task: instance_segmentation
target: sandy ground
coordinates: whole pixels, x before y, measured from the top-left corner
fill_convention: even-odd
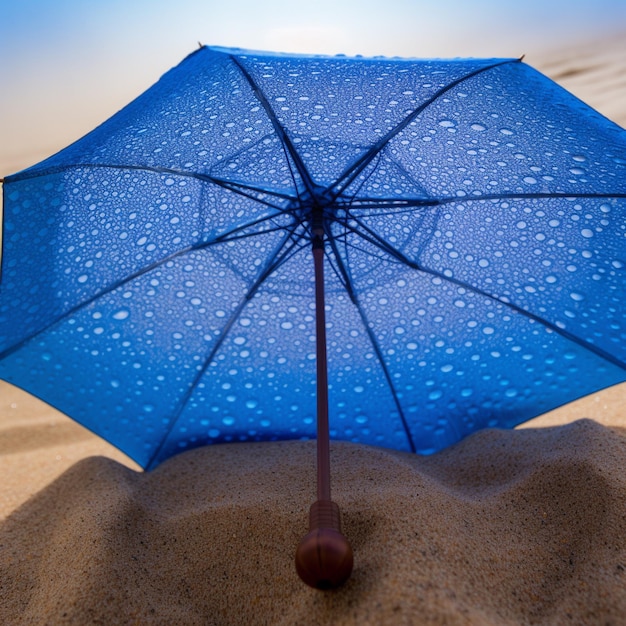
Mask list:
[[[552,54],[537,56],[531,54],[523,60],[547,75],[588,104],[622,127],[626,128],[626,74],[623,70],[626,66],[626,34],[598,41],[594,40],[586,43],[557,50]]]
[[[314,497],[314,446],[309,442],[228,445],[192,451],[171,459],[150,473],[141,473],[131,460],[58,412],[4,382],[0,387],[0,624],[626,624],[626,384],[602,391],[545,415],[514,431],[483,431],[429,459],[351,444],[333,444],[334,496],[343,510],[344,530],[355,550],[355,571],[341,590],[323,593],[305,587],[295,575],[292,552],[306,529],[307,510]],[[626,49],[621,38],[569,50],[544,59],[525,59],[622,125],[626,127]]]
[[[306,529],[307,507],[313,498],[315,443],[235,444],[202,448],[176,456],[149,473],[137,472],[109,458],[93,455],[78,462],[16,510],[0,527],[0,620],[6,624],[480,624],[624,624],[626,610],[626,432],[583,420],[556,427],[508,431],[484,430],[436,456],[424,457],[345,443],[333,444],[334,498],[342,508],[344,530],[356,554],[352,578],[341,589],[323,593],[301,584],[293,568],[294,549]],[[30,477],[52,464],[30,466]]]

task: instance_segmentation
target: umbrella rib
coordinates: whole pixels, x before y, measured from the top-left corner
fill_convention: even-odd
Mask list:
[[[424,201],[416,199],[407,201],[388,199],[371,199],[358,199],[349,201],[351,210],[366,210],[370,211],[377,210],[397,209],[398,213],[403,211],[408,213],[413,209],[439,206],[441,203],[438,199]]]
[[[623,370],[626,370],[626,363],[615,357],[601,348],[578,337],[555,324],[511,302],[489,293],[462,281],[449,277],[444,274],[422,266],[420,270],[442,279],[463,288],[503,305],[515,311],[525,317],[531,319],[568,340],[593,353]]]
[[[349,199],[350,204],[355,199],[359,192],[374,173],[380,164],[381,153],[378,153],[375,158],[379,161],[374,165],[372,169],[367,176],[365,176],[355,191],[351,195]]]
[[[82,301],[60,315],[42,328],[24,338],[4,351],[0,353],[0,360],[10,355],[32,340],[48,330],[64,319],[75,314],[83,308],[88,306],[99,298],[117,289],[123,285],[142,276],[149,272],[174,259],[196,249],[200,249],[205,246],[196,246],[194,245],[175,252],[160,260],[148,265],[133,273],[108,285],[86,300]]]
[[[244,224],[236,227],[218,236],[209,243],[219,243],[230,240],[235,235],[240,232],[276,218],[290,213],[288,211],[283,210],[271,215],[261,217]],[[274,229],[270,229],[256,233],[249,233],[246,237],[282,229],[283,227],[278,226]]]
[[[241,183],[232,182],[211,177],[210,182],[228,190],[260,203],[279,210],[283,208],[251,193],[245,193],[248,191],[271,196],[290,201],[294,200],[293,196],[255,187]],[[203,175],[198,175],[198,179],[202,180]]]
[[[263,137],[251,145],[241,149],[230,155],[227,160],[231,160],[236,157],[249,151],[251,147],[258,145],[267,138],[271,136],[271,133]],[[287,163],[289,171],[294,188],[297,192],[297,186],[291,165],[289,162],[288,155],[284,143],[280,142],[284,153],[287,158]],[[291,196],[284,195],[285,198],[292,199]],[[243,187],[247,186],[242,184]]]
[[[237,157],[244,154],[254,147],[259,145],[261,143],[266,139],[272,136],[270,132],[269,134],[265,135],[253,143],[242,148],[236,151],[223,159],[219,164],[226,162],[231,161]],[[290,174],[295,187],[295,181],[293,177],[293,173],[290,167]],[[234,183],[239,184],[243,187],[251,187],[242,183]],[[289,196],[284,196],[291,198]]]
[[[626,198],[626,192],[520,192],[466,196],[442,197],[429,199],[415,198],[411,199],[373,198],[364,197],[351,202],[351,208],[356,209],[387,209],[397,207],[401,209],[408,209],[418,207],[442,206],[447,204],[479,201],[525,199],[545,199],[564,198],[599,199]]]
[[[369,235],[366,239],[413,269],[432,275],[482,296],[492,301],[502,304],[529,319],[533,320],[570,341],[591,352],[626,371],[626,363],[615,357],[601,348],[578,337],[557,325],[526,310],[512,302],[494,295],[463,281],[451,277],[413,261],[407,257],[401,252],[382,239],[373,231],[356,218],[354,218]],[[347,225],[345,226],[357,234],[364,235],[359,231]]]
[[[41,328],[0,353],[0,360],[11,355],[26,344],[51,328],[63,319],[73,315],[105,295],[114,291],[125,284],[134,280],[181,256],[193,251],[206,249],[211,246],[230,241],[229,236],[241,230],[277,217],[273,215],[255,221],[235,229],[213,240],[201,242],[188,246],[150,264],[131,274],[108,285],[89,298],[77,304]],[[248,233],[245,237],[260,235],[286,229],[282,228],[277,228],[255,233]],[[297,223],[291,227],[294,232]]]
[[[376,238],[378,247],[382,247],[406,264],[407,260],[400,257],[395,254],[396,249],[392,247],[370,229],[354,214],[354,210],[372,210],[378,208],[387,209],[394,205],[402,208],[397,211],[391,211],[385,214],[398,214],[407,211],[409,207],[432,207],[443,206],[447,204],[482,201],[512,200],[517,199],[525,200],[558,198],[567,199],[609,199],[626,198],[626,193],[600,193],[596,192],[568,193],[564,192],[528,193],[518,193],[496,194],[469,197],[439,198],[426,202],[416,199],[405,204],[401,201],[383,200],[383,202],[393,202],[393,205],[382,206],[378,204],[371,206],[364,206],[358,205],[352,207],[351,217],[357,221],[360,226]],[[418,258],[427,243],[426,239],[419,247]],[[386,213],[373,212],[377,217]],[[431,228],[431,237],[435,229]],[[345,227],[351,228],[346,222]]]
[[[373,332],[361,303],[355,292],[352,280],[343,262],[334,238],[329,238],[329,242],[334,254],[338,268],[343,278],[344,285],[350,299],[356,308],[373,348],[379,362],[390,391],[408,441],[411,452],[416,453],[416,446],[410,431],[409,426],[402,407],[390,373],[384,360],[381,348],[376,337]]]
[[[373,210],[371,209],[380,208],[375,206],[369,207],[368,206],[362,207],[358,205],[351,207],[350,216],[362,216],[358,213],[354,213],[361,210],[369,212],[362,215],[364,218],[373,215],[378,218],[379,217],[395,216],[405,214],[414,215],[419,213],[413,209],[417,207],[412,207],[408,208],[402,207],[397,210],[388,210],[384,212],[378,212],[368,213]],[[381,207],[387,209],[391,209],[391,207]],[[421,213],[422,216],[424,213]]]
[[[347,273],[345,263],[341,268],[333,262],[333,257],[326,253],[326,258],[328,261],[330,266],[340,283],[348,293],[352,288],[350,282],[347,278]],[[329,242],[335,257],[338,257],[338,249],[337,242],[340,238],[338,235],[330,235],[325,241]],[[345,240],[345,236],[341,236],[342,242],[346,250],[346,258],[348,255],[348,246],[353,246],[353,244],[348,244]],[[367,253],[363,249],[362,252]]]
[[[401,263],[404,264],[404,262],[397,259],[393,259],[390,261],[388,256],[386,256],[382,253],[375,253],[352,242],[347,241],[346,233],[334,236],[335,240],[343,239],[343,245],[346,251],[346,259],[348,256],[348,250],[351,249],[357,250],[362,253],[371,257],[389,262]],[[355,229],[348,227],[341,219],[336,221],[345,227],[352,233],[360,234]],[[374,241],[369,238],[362,237],[367,241],[373,244],[378,250],[381,247]],[[348,263],[349,265],[349,258]]]
[[[443,95],[460,84],[480,74],[506,64],[518,63],[522,59],[507,59],[478,69],[471,72],[464,76],[457,79],[440,89],[427,100],[407,115],[404,119],[373,145],[338,177],[336,181],[329,187],[335,198],[340,195],[341,191],[338,187],[347,188],[379,152],[383,150],[385,146],[429,106]]]
[[[240,233],[245,227],[238,228],[231,232],[217,238],[206,245],[212,245],[218,243],[230,242],[270,233],[284,231],[286,227],[278,225],[272,228],[268,228],[259,232]],[[263,219],[257,222],[262,223]],[[270,216],[268,220],[272,219]],[[200,247],[206,247],[205,245]]]
[[[378,152],[376,156],[378,163],[376,163],[368,174],[362,180],[357,190],[351,194],[351,200],[353,200],[357,195],[359,191],[373,175],[381,164],[381,159],[382,153]],[[413,176],[409,171],[398,162],[394,160],[391,165],[400,171],[414,186],[426,191],[418,181]],[[426,202],[432,202],[430,198],[426,198]],[[393,202],[393,199],[387,201]]]
[[[292,158],[297,170],[303,181],[308,193],[312,196],[315,184],[309,172],[294,145],[263,92],[239,59],[230,54],[230,59],[238,68],[250,86],[255,95],[265,111],[274,129],[281,141],[284,148]]]
[[[478,196],[470,196],[450,198],[440,198],[437,202],[438,205],[449,204],[457,202],[459,203],[473,201],[485,200],[530,199],[549,199],[560,198],[564,199],[571,198],[591,199],[598,198],[610,199],[611,198],[626,198],[626,192],[605,193],[597,192],[544,192],[530,193],[518,192],[520,193],[510,192],[512,193],[490,194]]]
[[[404,255],[390,244],[379,236],[376,232],[367,227],[357,216],[350,216],[363,230],[358,230],[345,221],[344,226],[358,236],[364,239],[376,247],[388,253],[390,256],[404,264],[421,271],[422,267]],[[369,234],[366,236],[363,231],[367,232]]]
[[[179,403],[178,407],[159,445],[155,450],[146,465],[149,470],[160,453],[193,394],[197,386],[207,370],[216,354],[223,344],[228,334],[243,311],[258,290],[273,272],[295,254],[301,250],[303,246],[296,247],[299,242],[300,238],[293,238],[299,224],[296,224],[287,238],[280,242],[275,251],[271,256],[269,261],[250,287],[243,298],[232,313],[226,323],[222,328],[218,337],[190,385],[186,393]],[[288,250],[283,251],[289,242]]]
[[[150,172],[160,174],[168,174],[196,179],[202,182],[208,182],[276,209],[281,211],[282,207],[245,192],[243,190],[253,191],[258,193],[292,201],[293,197],[289,195],[240,183],[231,182],[210,175],[171,168],[142,165],[125,165],[94,163],[74,163],[70,165],[54,166],[39,171],[19,173],[6,178],[6,182],[16,182],[60,173],[69,169],[90,168],[113,169]]]

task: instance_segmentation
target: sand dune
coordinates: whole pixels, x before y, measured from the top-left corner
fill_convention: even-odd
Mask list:
[[[82,460],[8,518],[0,530],[0,575],[3,587],[1,623],[285,624],[620,624],[626,615],[626,474],[626,434],[586,420],[555,428],[518,431],[483,431],[439,455],[426,458],[346,443],[334,444],[335,498],[343,507],[344,529],[355,549],[356,561],[352,578],[343,589],[325,594],[305,587],[295,575],[292,551],[303,533],[314,472],[314,445],[309,442],[229,445],[199,449],[174,457],[151,473],[138,473],[102,456]]]
[[[584,42],[540,56],[529,55],[526,61],[576,95],[585,102],[622,127],[626,127],[626,74],[624,69],[626,65],[626,32],[600,41]]]

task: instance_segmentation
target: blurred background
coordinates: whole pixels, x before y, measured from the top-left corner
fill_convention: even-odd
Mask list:
[[[227,0],[169,0],[3,0],[0,35],[0,177],[36,163],[84,135],[154,83],[166,71],[201,44],[292,52],[427,57],[517,57],[526,54],[525,61],[553,77],[616,121],[626,124],[623,114],[626,90],[626,0],[447,0]]]

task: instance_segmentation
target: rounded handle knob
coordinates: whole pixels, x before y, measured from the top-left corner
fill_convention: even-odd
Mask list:
[[[329,500],[317,500],[310,508],[309,521],[309,532],[301,541],[297,549],[295,559],[297,573],[306,584],[314,588],[322,590],[337,588],[347,581],[351,574],[353,567],[353,554],[349,542],[341,532],[339,508],[336,503]]]

